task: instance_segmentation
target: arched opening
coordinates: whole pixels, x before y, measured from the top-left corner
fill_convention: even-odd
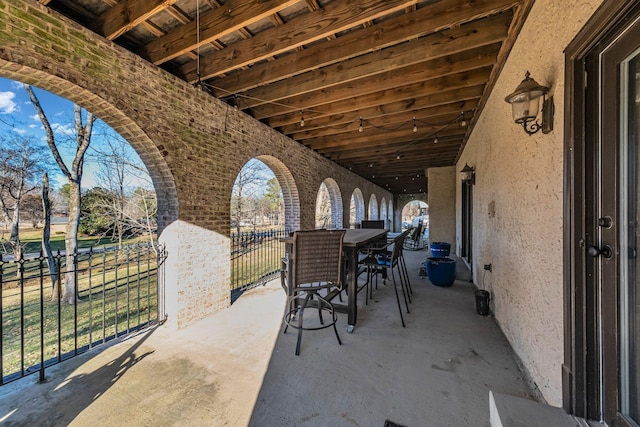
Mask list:
[[[378,218],[378,206],[377,199],[375,195],[376,194],[372,194],[370,198],[369,205],[369,215],[368,219],[373,220],[377,220]]]
[[[388,202],[388,209],[387,213],[389,222],[389,227],[391,230],[395,230],[394,219],[393,203],[391,198]]]
[[[336,181],[331,178],[326,178],[320,186],[316,200],[316,228],[320,229],[324,228],[328,229],[339,228],[343,228],[343,208],[342,199],[339,187]]]
[[[231,262],[231,300],[232,304],[245,290],[267,283],[280,272],[280,260],[283,255],[283,246],[279,240],[287,236],[294,226],[298,226],[299,214],[292,213],[299,210],[296,186],[290,173],[280,161],[270,156],[260,156],[246,162],[236,177],[231,194],[231,232],[230,236],[231,244],[230,258]]]
[[[365,217],[365,207],[363,195],[360,189],[356,188],[353,192],[351,196],[350,205],[350,215],[349,228],[356,228],[356,225],[361,223],[361,222]]]
[[[428,205],[424,201],[414,200],[405,204],[402,210],[402,228],[404,229],[417,226],[421,220],[425,229],[425,233],[428,234],[429,220]]]
[[[0,79],[0,91],[4,100],[11,99],[1,107],[0,133],[8,138],[0,149],[4,154],[31,141],[45,165],[30,177],[30,196],[39,203],[41,217],[30,232],[31,237],[19,241],[27,250],[16,260],[26,271],[39,272],[24,276],[20,282],[21,293],[29,295],[28,305],[41,307],[41,316],[25,316],[13,332],[9,325],[4,331],[9,339],[3,339],[2,344],[8,357],[4,359],[3,377],[35,372],[31,364],[42,357],[47,365],[83,352],[92,346],[165,319],[163,264],[166,252],[156,242],[156,236],[166,230],[177,217],[177,199],[174,180],[167,165],[155,146],[143,130],[114,106],[67,81],[24,67],[12,67],[12,74],[0,69],[0,74],[13,80]],[[29,348],[15,352],[24,341],[39,339],[43,342],[42,353]],[[40,258],[29,255],[40,252],[43,237],[52,251],[44,249]],[[23,201],[16,200],[12,210],[24,209]],[[35,85],[27,90],[21,82]],[[6,302],[3,311],[13,311]],[[74,103],[83,109],[75,111]],[[23,368],[12,372],[15,366]],[[55,324],[56,328],[44,327]]]
[[[284,208],[284,227],[288,230],[292,231],[300,229],[300,212],[299,193],[292,174],[286,166],[278,159],[272,156],[266,155],[262,155],[255,158],[264,163],[272,171],[276,178],[282,192]]]

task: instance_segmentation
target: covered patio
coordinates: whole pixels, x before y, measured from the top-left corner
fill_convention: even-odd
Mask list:
[[[248,292],[228,309],[176,332],[160,327],[127,339],[106,349],[91,352],[48,370],[47,382],[39,385],[34,375],[0,388],[0,421],[5,425],[99,425],[286,426],[383,426],[387,420],[406,426],[489,426],[489,391],[530,398],[535,396],[520,370],[512,351],[494,318],[477,314],[474,297],[475,286],[469,282],[469,271],[460,264],[456,282],[451,288],[434,287],[419,271],[429,251],[405,251],[414,294],[406,329],[401,326],[392,286],[380,284],[368,306],[364,305],[364,294],[360,293],[358,326],[353,334],[345,334],[346,314],[339,314],[339,330],[344,345],[339,346],[331,329],[303,333],[301,356],[294,356],[295,332],[282,333],[282,317],[286,297],[277,280]]]

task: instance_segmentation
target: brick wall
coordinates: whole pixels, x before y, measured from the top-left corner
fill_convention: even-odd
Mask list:
[[[391,194],[225,104],[122,49],[110,41],[101,38],[33,1],[0,0],[0,76],[31,84],[66,98],[93,112],[128,140],[149,169],[158,195],[160,240],[167,244],[169,258],[166,267],[166,303],[169,325],[182,328],[229,305],[229,266],[230,195],[233,183],[242,166],[249,160],[257,157],[272,168],[279,180],[286,198],[286,221],[294,228],[314,228],[316,192],[324,180],[331,177],[337,183],[343,206],[348,203],[354,190],[359,187],[367,201],[374,193],[378,199],[390,198]],[[342,221],[348,224],[348,210],[342,214]]]

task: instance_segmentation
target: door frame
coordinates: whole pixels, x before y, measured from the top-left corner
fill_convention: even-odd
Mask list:
[[[461,203],[462,223],[461,238],[462,238],[461,245],[461,257],[465,259],[470,267],[472,264],[472,259],[473,255],[472,251],[473,239],[473,186],[469,183],[461,181],[461,194],[462,198]]]
[[[597,273],[593,268],[593,260],[587,257],[587,248],[592,242],[594,231],[590,226],[594,221],[595,213],[586,207],[593,205],[593,195],[586,190],[595,186],[594,177],[586,175],[593,167],[596,138],[588,130],[589,120],[599,120],[599,109],[588,102],[586,94],[587,73],[593,65],[588,62],[589,53],[601,42],[627,25],[631,17],[640,13],[640,4],[635,0],[605,1],[565,50],[565,101],[564,134],[564,241],[563,248],[564,338],[564,362],[562,367],[563,407],[569,413],[581,417],[594,419],[601,405],[608,411],[619,407],[618,392],[605,396],[600,395],[600,382],[593,384],[593,378],[601,378],[605,390],[618,389],[617,376],[606,374],[607,368],[601,370],[597,359],[601,355],[592,349],[602,343],[597,324],[599,294],[596,289],[586,289],[587,275]],[[603,348],[602,357],[606,360],[619,360],[618,345]],[[602,306],[617,312],[617,302],[607,298],[607,304]],[[610,420],[612,415],[609,411],[607,416]]]

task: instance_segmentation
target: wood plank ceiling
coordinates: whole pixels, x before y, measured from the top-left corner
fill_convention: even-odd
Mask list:
[[[534,0],[119,0],[39,0],[44,4],[215,96],[356,173],[397,194],[426,193],[425,170],[430,167],[449,166],[454,164],[492,88],[511,47]]]

